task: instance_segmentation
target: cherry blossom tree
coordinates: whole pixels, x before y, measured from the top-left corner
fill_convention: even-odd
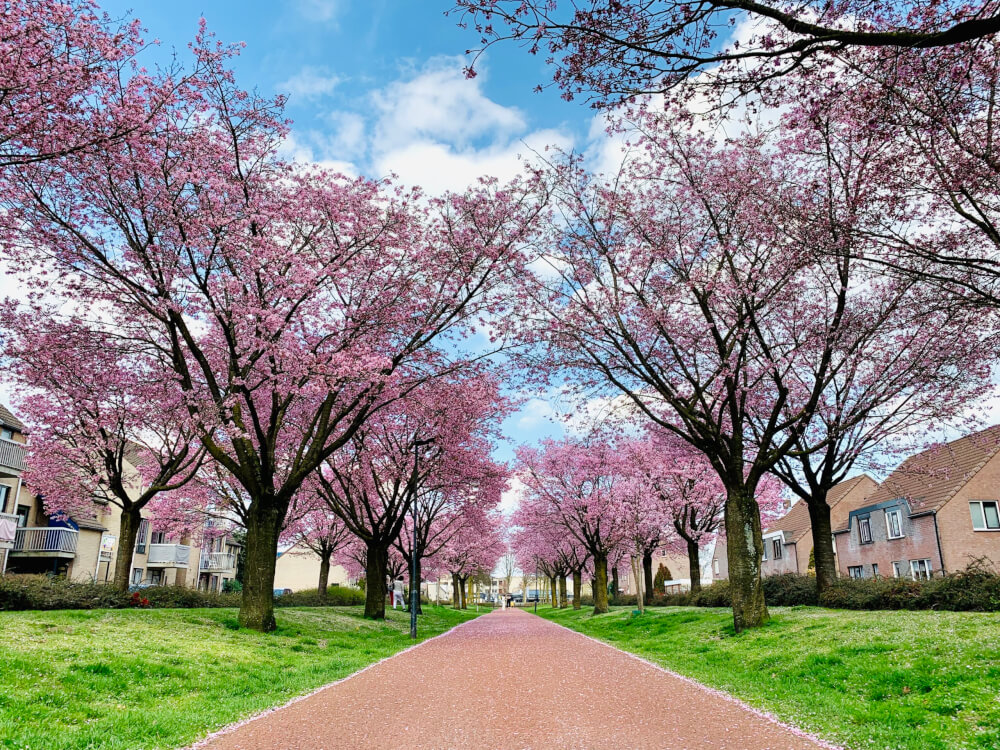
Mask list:
[[[941,372],[944,394],[954,383],[955,353],[963,341],[961,316],[947,313],[932,318],[938,332],[950,332],[941,345],[924,345],[932,328],[916,331],[917,311],[933,310],[934,295],[925,295],[915,283],[887,281],[866,256],[884,250],[884,242],[870,229],[896,208],[876,174],[859,174],[827,162],[803,163],[804,151],[798,144],[775,146],[766,133],[723,144],[680,127],[672,117],[639,108],[634,114],[636,156],[612,179],[592,178],[572,160],[557,164],[550,177],[556,210],[535,269],[548,262],[527,286],[526,334],[542,345],[549,371],[570,379],[582,393],[621,394],[647,419],[682,438],[706,456],[726,489],[725,522],[736,628],[750,627],[768,619],[760,582],[760,508],[755,496],[761,480],[784,458],[802,449],[804,436],[844,383],[849,390],[893,375],[898,362],[875,354],[890,341],[916,364],[911,390],[923,387],[915,373]],[[867,400],[852,416],[855,425],[865,413],[874,417],[887,402]],[[817,452],[828,444],[812,440],[806,449]],[[845,174],[863,178],[845,187]]]
[[[553,80],[567,99],[584,92],[600,108],[640,93],[661,93],[683,87],[693,92],[731,99],[805,72],[829,73],[831,65],[858,50],[877,49],[885,56],[913,51],[960,50],[965,54],[1000,31],[1000,9],[995,3],[916,0],[901,3],[878,0],[854,0],[840,3],[727,0],[692,2],[685,0],[594,0],[582,4],[547,0],[456,0],[456,10],[463,26],[472,26],[480,38],[469,73],[474,74],[474,62],[491,46],[500,42],[517,42],[533,54],[543,54],[554,69]]]
[[[451,574],[453,590],[453,607],[465,609],[469,606],[465,587],[471,577],[492,571],[507,549],[504,539],[504,520],[498,512],[489,513],[467,514],[465,521],[437,556],[437,565]]]
[[[174,417],[182,409],[173,381],[162,382],[163,373],[131,344],[109,336],[89,335],[72,320],[61,322],[7,311],[2,318],[6,330],[5,353],[18,386],[16,407],[32,427],[25,480],[41,498],[48,514],[92,519],[108,504],[121,509],[114,587],[124,592],[129,587],[132,558],[144,509],[159,496],[179,495],[199,469],[205,454],[188,424]]]
[[[294,508],[289,515],[298,516],[287,519],[280,541],[293,547],[293,551],[297,547],[303,547],[320,559],[318,583],[318,593],[321,601],[327,597],[331,564],[335,554],[344,547],[351,538],[350,532],[340,519],[330,511],[326,504],[316,493],[310,498],[311,502],[303,501],[300,497],[296,504],[305,508]]]
[[[519,475],[526,488],[522,503],[529,504],[526,513],[551,519],[549,526],[557,522],[592,558],[595,578],[595,613],[608,612],[608,558],[618,555],[629,538],[628,518],[623,511],[622,498],[627,480],[614,445],[598,436],[589,436],[585,438],[543,441],[540,448],[521,447],[517,452]],[[578,560],[585,556],[578,554]]]
[[[57,160],[21,165],[5,181],[0,198],[3,220],[0,253],[21,272],[26,284],[51,296],[89,299],[104,307],[105,316],[86,325],[141,343],[162,365],[161,381],[174,381],[189,425],[211,459],[236,479],[249,497],[245,578],[239,622],[254,629],[273,630],[273,578],[278,539],[289,506],[304,481],[353,438],[366,420],[418,384],[457,367],[455,344],[481,316],[501,313],[496,290],[510,280],[526,226],[538,209],[525,191],[487,181],[467,193],[434,200],[365,179],[352,180],[317,169],[297,170],[279,160],[276,152],[287,130],[280,104],[240,90],[225,64],[230,52],[201,33],[192,48],[200,74],[175,82],[167,72],[148,86],[174,91],[167,104],[128,110],[128,135],[100,149],[78,151]]]

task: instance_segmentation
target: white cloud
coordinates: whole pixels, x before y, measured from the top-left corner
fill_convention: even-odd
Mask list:
[[[549,400],[538,398],[531,398],[520,410],[521,415],[516,424],[516,429],[524,431],[531,430],[550,423],[553,421],[557,414],[552,404]]]
[[[430,60],[416,76],[404,81],[396,81],[374,95],[374,103],[379,115],[375,136],[381,148],[391,150],[418,140],[429,139],[462,147],[483,136],[491,136],[495,139],[505,140],[526,130],[527,124],[523,114],[516,108],[503,106],[491,100],[482,92],[482,78],[466,79],[461,58],[440,57]]]
[[[331,94],[343,79],[333,74],[325,67],[305,66],[297,73],[276,87],[279,92],[289,95],[294,100],[313,100]]]
[[[307,20],[317,22],[329,22],[334,20],[339,14],[342,8],[342,4],[341,0],[298,0],[298,8],[301,15]]]
[[[524,492],[525,487],[522,481],[516,475],[510,479],[508,489],[502,494],[500,504],[500,509],[504,514],[508,515],[514,511],[519,507],[521,498]]]

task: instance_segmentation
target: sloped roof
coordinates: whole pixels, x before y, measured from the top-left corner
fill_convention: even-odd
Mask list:
[[[874,505],[904,497],[909,502],[912,514],[938,510],[960,490],[1000,449],[1000,425],[995,425],[987,429],[945,444],[932,447],[907,459],[883,482],[867,500],[866,505]]]
[[[6,426],[22,432],[25,431],[25,426],[4,404],[0,403],[0,423]]]
[[[832,508],[842,500],[864,480],[869,477],[865,474],[861,474],[844,480],[833,487],[828,491],[827,500],[828,505]]]
[[[785,515],[770,523],[763,533],[767,534],[779,531],[784,531],[784,539],[786,543],[796,542],[812,529],[807,503],[799,499]],[[832,508],[847,496],[867,475],[861,473],[860,475],[846,479],[833,486],[827,493],[827,503]]]

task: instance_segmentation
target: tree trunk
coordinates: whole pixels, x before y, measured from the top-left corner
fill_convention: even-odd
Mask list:
[[[127,591],[130,584],[130,578],[133,555],[141,522],[141,509],[133,506],[122,512],[120,519],[118,551],[115,566],[113,585],[116,590],[123,593]]]
[[[318,585],[318,591],[319,599],[325,602],[327,596],[330,567],[330,562],[331,552],[324,552],[320,557],[320,565]]]
[[[567,587],[565,574],[563,574],[558,577],[560,600],[560,608],[567,608],[568,604],[567,597]]]
[[[821,594],[834,583],[837,575],[836,557],[833,549],[832,534],[831,510],[827,502],[827,495],[826,490],[819,490],[807,502],[811,524],[816,577],[817,592]],[[799,571],[800,575],[806,571]]]
[[[386,581],[388,564],[387,548],[378,544],[368,543],[366,553],[366,596],[364,618],[385,620],[387,589]]]
[[[647,605],[652,604],[654,584],[654,576],[652,568],[653,558],[652,550],[644,550],[642,557],[642,565],[644,581],[644,601]]]
[[[273,501],[256,500],[252,511],[248,514],[246,534],[246,564],[239,616],[239,626],[263,632],[272,632],[276,627],[274,612],[274,582],[278,542],[284,515]]]
[[[574,594],[573,607],[576,611],[582,608],[582,572],[578,570],[573,572],[573,592]]]
[[[644,614],[644,594],[643,590],[641,556],[630,556],[630,564],[634,581],[636,586],[636,595],[638,611]]]
[[[610,598],[612,602],[616,602],[619,596],[620,590],[620,583],[618,567],[616,564],[612,569],[612,582]]]
[[[467,601],[465,587],[467,577],[458,576],[459,602],[459,606],[462,610],[467,609]]]
[[[700,567],[700,553],[698,543],[689,539],[686,543],[688,556],[689,567],[690,589],[691,593],[695,593],[701,590]]]
[[[549,576],[548,583],[550,594],[550,603],[553,608],[558,606],[557,582],[555,576]]]
[[[452,580],[452,605],[454,609],[459,609],[461,604],[460,599],[460,583],[457,574],[453,573],[451,574]]]
[[[467,577],[466,582],[467,587],[465,591],[465,595],[463,601],[463,609],[468,609],[469,600],[473,598],[473,585],[474,579],[471,577]]]
[[[761,561],[763,548],[759,507],[755,499],[742,487],[728,489],[725,507],[725,520],[730,587],[735,631],[739,633],[745,629],[760,626],[768,621],[769,615],[765,602],[761,576]]]
[[[594,555],[595,586],[594,591],[594,614],[602,614],[609,612],[608,597],[608,586],[607,555]]]

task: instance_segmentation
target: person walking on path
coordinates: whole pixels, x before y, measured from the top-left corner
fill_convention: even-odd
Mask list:
[[[397,577],[392,586],[393,602],[393,609],[396,609],[397,602],[401,608],[405,609],[404,596],[404,583],[402,577]]]

